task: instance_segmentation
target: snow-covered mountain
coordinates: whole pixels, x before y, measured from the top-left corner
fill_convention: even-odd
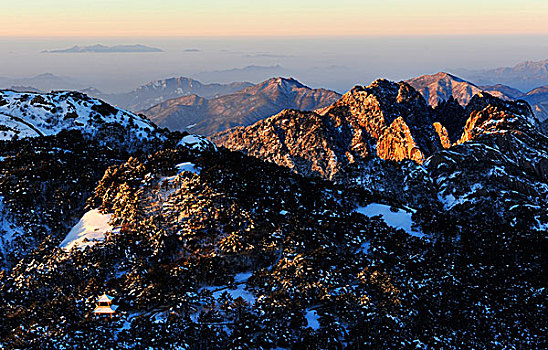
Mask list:
[[[84,94],[76,92],[65,92],[61,91],[48,93],[15,92],[3,89],[0,93],[0,140],[8,140],[20,138],[54,135],[62,131],[77,130],[88,136],[103,140],[106,144],[120,143],[128,147],[137,144],[165,139],[165,137],[153,123],[144,117],[116,108],[97,99],[91,98]]]
[[[328,106],[337,100],[341,96],[334,91],[323,89],[312,89],[291,78],[272,78],[259,84],[247,87],[241,91],[211,99],[206,99],[195,96],[187,96],[168,100],[142,112],[160,126],[169,128],[171,130],[185,130],[205,135],[209,135],[232,127],[250,125],[259,120],[273,115],[285,109],[313,110]]]

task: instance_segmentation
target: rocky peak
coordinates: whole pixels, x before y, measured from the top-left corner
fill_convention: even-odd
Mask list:
[[[523,101],[505,101],[484,92],[474,95],[466,107],[462,107],[456,99],[451,96],[432,109],[420,94],[411,85],[404,82],[395,83],[381,78],[368,86],[355,86],[332,105],[322,110],[321,114],[293,110],[284,112],[246,128],[239,128],[215,135],[212,139],[219,145],[286,166],[303,175],[317,175],[330,178],[351,164],[375,157],[395,161],[412,160],[420,164],[437,151],[474,139],[480,135],[525,129],[538,124],[529,106]]]
[[[487,93],[481,93],[474,96],[465,109],[465,113],[468,117],[463,133],[458,143],[469,141],[482,134],[491,133],[498,133],[508,131],[517,131],[521,129],[530,129],[532,126],[540,128],[540,123],[535,117],[529,105],[525,102],[520,100],[515,102],[511,101],[504,101],[492,96]]]
[[[376,145],[377,154],[380,158],[398,160],[409,158],[418,161],[438,147],[432,126],[432,117],[431,112],[422,96],[408,84],[404,82],[396,83],[380,78],[367,87],[356,86],[335,103],[332,110],[326,110],[326,115],[342,114],[347,116],[348,121],[359,134],[364,130],[370,138],[383,141]],[[383,148],[388,144],[402,148],[396,151]],[[393,143],[394,138],[399,140]],[[399,155],[394,158],[395,154]]]
[[[366,87],[356,86],[320,114],[308,112],[286,111],[246,128],[239,128],[215,135],[213,139],[218,144],[234,150],[241,150],[251,155],[289,167],[302,174],[317,175],[330,178],[347,165],[376,155],[380,158],[399,161],[406,159],[410,159],[420,163],[436,149],[441,149],[441,144],[432,125],[432,113],[421,95],[405,82],[396,83],[381,79]]]

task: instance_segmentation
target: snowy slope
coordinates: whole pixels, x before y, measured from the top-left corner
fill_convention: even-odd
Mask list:
[[[208,149],[216,150],[217,148],[214,143],[209,140],[205,137],[200,135],[194,135],[190,134],[183,137],[176,146],[184,146],[194,150],[200,151],[204,151]]]
[[[66,251],[70,251],[74,247],[81,249],[91,246],[100,241],[104,240],[106,231],[112,231],[113,227],[108,224],[111,218],[111,214],[102,214],[96,209],[86,212],[78,223],[72,228],[60,245],[60,247]]]
[[[63,130],[80,130],[86,135],[90,136],[110,134],[122,137],[129,142],[144,141],[163,137],[158,131],[156,126],[146,118],[111,106],[99,100],[91,98],[84,94],[76,92],[67,92],[59,91],[45,94],[16,92],[8,90],[0,90],[0,140],[9,140],[16,138],[33,137],[56,134]]]

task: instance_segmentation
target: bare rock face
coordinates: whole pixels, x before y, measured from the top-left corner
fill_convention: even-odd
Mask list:
[[[424,160],[424,156],[412,137],[411,131],[405,122],[402,117],[397,117],[388,128],[384,129],[384,133],[379,139],[377,143],[377,154],[380,158],[393,160],[397,161],[401,161],[405,159],[410,159],[422,164]]]
[[[448,133],[447,129],[440,123],[438,122],[434,122],[433,125],[440,139],[440,141],[444,149],[451,147],[452,144],[450,139]]]
[[[383,159],[397,160],[410,159],[420,162],[435,150],[441,148],[439,140],[432,125],[432,114],[423,97],[409,85],[403,82],[395,83],[382,79],[374,82],[368,87],[356,87],[346,94],[329,109],[324,114],[333,118],[343,116],[354,131],[354,139],[359,141],[368,139],[371,146],[368,150],[368,154],[376,155]]]

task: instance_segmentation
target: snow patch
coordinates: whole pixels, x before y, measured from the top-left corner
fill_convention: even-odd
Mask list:
[[[181,163],[176,165],[176,167],[178,170],[178,174],[179,174],[185,171],[191,172],[198,175],[200,174],[200,172],[199,168],[196,167],[196,165],[190,162],[184,162],[186,163]]]
[[[81,249],[85,249],[86,247],[95,245],[98,242],[104,240],[106,231],[112,231],[113,227],[109,223],[111,219],[111,214],[101,214],[98,209],[94,209],[85,213],[78,223],[72,228],[60,245],[60,247],[66,251],[70,251],[74,247]]]
[[[390,226],[402,229],[410,235],[421,238],[425,236],[421,231],[413,227],[412,213],[403,209],[396,208],[396,211],[392,211],[391,206],[377,203],[372,203],[364,207],[358,207],[355,211],[369,217],[371,217],[380,215],[385,222]]]
[[[184,146],[194,150],[202,151],[206,150],[210,148],[216,150],[216,146],[210,141],[206,137],[198,135],[186,135],[178,142],[177,146]]]
[[[312,328],[314,330],[318,330],[320,327],[319,319],[319,315],[317,314],[316,310],[312,310],[308,309],[309,310],[306,310],[305,318],[306,318],[308,324],[308,328]]]
[[[256,302],[256,298],[253,293],[245,289],[246,284],[247,280],[252,276],[252,272],[246,272],[237,274],[236,274],[234,278],[237,285],[235,289],[231,289],[227,286],[207,286],[202,288],[203,290],[207,290],[211,291],[214,298],[217,299],[226,291],[234,300],[240,297],[245,301],[251,305],[252,305]]]

